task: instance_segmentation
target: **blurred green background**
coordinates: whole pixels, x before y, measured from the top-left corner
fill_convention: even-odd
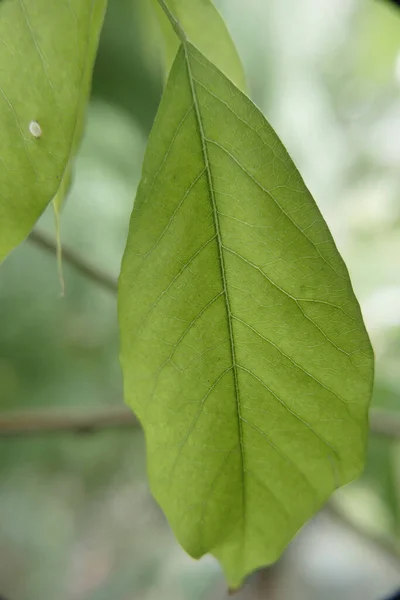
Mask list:
[[[376,0],[220,0],[216,2],[226,21],[245,65],[251,95],[281,136],[327,220],[350,271],[376,352],[377,368],[374,406],[400,411],[400,11]],[[0,593],[10,600],[218,600],[226,597],[225,583],[217,563],[209,556],[196,563],[181,550],[147,488],[144,441],[139,428],[125,428],[117,431],[0,438]],[[28,241],[8,258],[0,270],[0,410],[121,406],[122,394],[115,296],[81,276],[65,263],[66,296],[61,298],[55,258]],[[84,140],[76,163],[73,185],[62,215],[62,241],[103,270],[117,277],[146,142],[162,91],[163,75],[158,37],[141,18],[143,0],[110,0],[94,75],[93,90]],[[324,511],[299,534],[278,566],[252,577],[237,598],[284,600],[381,600],[400,583],[400,562]],[[366,532],[400,541],[400,442],[371,437],[367,469],[362,479],[339,492],[338,501],[347,518]],[[53,214],[48,210],[37,227],[54,234]]]

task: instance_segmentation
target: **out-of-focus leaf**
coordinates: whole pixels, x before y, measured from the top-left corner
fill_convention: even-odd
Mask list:
[[[187,35],[189,40],[234,83],[242,92],[246,90],[245,74],[238,53],[225,24],[211,0],[166,0],[166,4],[179,22]],[[169,71],[176,55],[179,46],[177,38],[170,24],[157,0],[152,0],[154,9],[157,15],[163,35],[164,40],[167,69]]]
[[[321,214],[279,139],[254,104],[189,43],[183,44],[174,62],[150,139],[144,163],[142,179],[134,207],[120,281],[119,312],[126,400],[138,414],[146,433],[150,482],[154,495],[163,508],[181,544],[195,558],[211,551],[221,562],[230,584],[235,588],[250,571],[276,560],[297,530],[325,502],[334,489],[358,476],[364,465],[368,410],[373,376],[373,354],[346,269]]]
[[[396,449],[399,443],[388,437],[378,437],[371,435],[368,446],[367,461],[366,468],[364,474],[364,479],[373,488],[375,492],[384,503],[391,517],[390,529],[390,533],[400,533],[400,503],[399,505],[400,494],[397,488],[397,483],[396,476],[398,471],[396,457]],[[373,406],[385,409],[390,413],[396,416],[396,411],[400,411],[400,405],[397,390],[388,385],[379,379],[375,382],[373,400]]]
[[[396,67],[396,60],[399,54],[400,24],[400,11],[385,1],[365,3],[358,26],[355,32],[354,39],[356,43],[356,54],[358,58],[358,68],[361,76],[367,80],[376,81],[380,86],[394,79]]]
[[[90,88],[91,74],[107,0],[3,0],[0,4],[0,189],[0,262],[20,242],[25,238],[46,206],[57,194],[67,166],[73,156],[81,136],[84,109]],[[29,131],[31,122],[37,123],[36,136]]]
[[[159,103],[163,85],[161,67],[159,58],[160,46],[160,34],[152,39],[146,24],[143,20],[142,8],[150,6],[152,0],[119,0],[108,4],[107,14],[102,31],[94,72],[93,85],[93,95],[104,100],[109,104],[123,108],[124,112],[132,116],[146,135],[150,132]],[[147,55],[148,50],[152,58]]]

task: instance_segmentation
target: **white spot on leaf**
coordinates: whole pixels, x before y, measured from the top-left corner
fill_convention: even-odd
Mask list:
[[[34,136],[36,138],[40,138],[42,134],[42,130],[38,122],[34,120],[29,123],[29,130],[33,137]]]

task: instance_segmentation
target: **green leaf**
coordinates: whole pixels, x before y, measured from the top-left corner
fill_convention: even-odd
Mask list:
[[[190,41],[212,62],[243,91],[247,90],[245,76],[239,55],[223,20],[211,0],[166,0],[165,4],[180,24]],[[153,0],[153,6],[159,22],[163,36],[167,69],[169,71],[177,53],[179,42],[168,19],[159,4],[158,0]],[[145,0],[147,6],[150,5]]]
[[[400,11],[389,2],[379,2],[365,3],[361,8],[358,19],[354,22],[353,38],[355,51],[353,66],[355,72],[349,74],[351,78],[358,79],[357,89],[365,96],[366,82],[371,86],[376,85],[381,92],[383,86],[393,85],[396,73],[396,64],[399,48],[398,44],[400,27]],[[377,32],[385,32],[384,37]]]
[[[0,62],[1,78],[0,103],[0,262],[19,243],[25,238],[46,206],[56,195],[68,164],[75,151],[81,135],[84,111],[90,87],[91,75],[107,0],[3,0],[0,4]]]
[[[134,206],[120,280],[119,313],[126,399],[143,424],[147,442],[149,475],[152,491],[165,512],[180,543],[195,558],[211,551],[221,562],[230,585],[236,588],[248,572],[276,560],[298,529],[312,516],[336,488],[358,476],[364,465],[368,411],[373,375],[373,354],[347,271],[323,218],[281,142],[254,104],[190,44],[184,44],[178,53],[165,90],[146,153],[142,178]]]

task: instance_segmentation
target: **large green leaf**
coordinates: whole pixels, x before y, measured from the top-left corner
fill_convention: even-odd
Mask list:
[[[79,141],[83,122],[83,114],[90,86],[91,74],[107,0],[1,0],[0,5],[0,186],[0,261],[21,241],[26,237],[39,216],[58,191],[66,169]],[[42,134],[36,138],[30,131],[30,122],[38,122]]]
[[[213,63],[242,90],[246,90],[245,76],[239,55],[223,20],[213,4],[212,0],[165,0],[165,4],[179,22],[191,42]],[[162,30],[167,68],[169,70],[175,58],[179,45],[177,37],[158,0],[153,0],[152,4]],[[150,8],[149,0],[144,0],[146,6]]]
[[[171,72],[150,139],[134,209],[120,279],[119,312],[126,399],[143,424],[147,441],[149,474],[152,491],[163,508],[181,544],[194,558],[211,551],[221,562],[230,584],[235,587],[250,570],[275,561],[300,526],[321,507],[333,490],[356,477],[364,466],[368,411],[373,375],[372,351],[346,269],[321,214],[279,139],[254,104],[190,44],[182,45]]]

